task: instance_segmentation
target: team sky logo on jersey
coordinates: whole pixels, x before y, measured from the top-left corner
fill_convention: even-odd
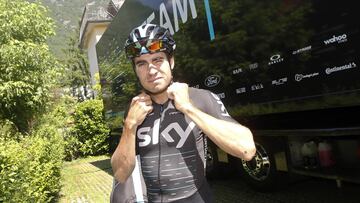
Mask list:
[[[181,148],[184,144],[191,133],[195,126],[195,123],[191,121],[185,129],[184,129],[176,122],[174,122],[170,124],[160,133],[159,134],[160,124],[160,118],[156,120],[155,119],[153,126],[154,127],[143,127],[137,130],[137,136],[140,141],[139,143],[139,147],[145,147],[151,144],[155,145],[159,143],[159,138],[160,136],[164,138],[168,143],[173,143],[175,142],[174,138],[170,134],[170,133],[173,129],[180,138],[179,141],[176,146],[176,148]]]
[[[193,121],[187,122],[185,121],[184,116],[174,117],[181,119],[176,121],[178,122],[173,122],[167,125],[165,129],[160,132],[160,126],[161,120],[164,120],[164,117],[156,119],[152,125],[153,126],[142,127],[137,130],[137,137],[139,140],[139,147],[145,147],[150,145],[158,145],[160,137],[164,138],[166,142],[171,143],[175,143],[177,140],[176,148],[181,148],[184,144],[188,138],[192,131],[196,125]],[[172,103],[169,104],[164,110],[162,115],[168,115],[172,117],[179,115],[182,112],[177,111]],[[186,123],[186,127],[183,128],[179,123]]]
[[[176,148],[182,148],[184,144],[192,133],[192,132],[196,125],[193,121],[188,122],[186,126],[182,127],[178,122],[174,122],[170,123],[167,127],[160,132],[160,126],[161,118],[157,118],[151,126],[142,127],[138,129],[136,135],[139,140],[138,147],[146,147],[150,145],[155,145],[159,144],[159,138],[161,137],[165,139],[169,143],[175,143],[178,139],[178,143],[176,144]],[[210,93],[215,98],[216,102],[220,105],[220,112],[221,116],[230,117],[224,105],[220,99],[216,94]],[[164,116],[168,110],[173,110],[176,108],[170,103],[168,107],[163,111]],[[179,114],[177,110],[169,112],[169,116],[173,116]],[[170,133],[175,132],[177,133]]]

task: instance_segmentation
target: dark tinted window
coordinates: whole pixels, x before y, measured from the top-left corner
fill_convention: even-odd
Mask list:
[[[119,60],[124,42],[131,28],[149,19],[156,23],[161,22],[174,31],[177,42],[175,76],[176,80],[186,82],[195,87],[209,89],[220,96],[233,116],[262,114],[356,105],[360,103],[359,92],[360,84],[359,55],[360,38],[359,27],[360,14],[356,10],[355,1],[276,0],[272,1],[235,0],[210,0],[211,15],[215,36],[215,40],[210,40],[208,18],[203,1],[179,0],[178,4],[172,5],[172,1],[144,1],[126,1],[116,17],[100,41],[97,46],[100,64],[100,70],[105,91],[106,108],[115,112],[122,111],[126,98],[136,91],[135,85],[130,92],[128,86],[137,81],[131,73],[131,65]],[[177,16],[173,15],[173,10],[177,10]],[[197,11],[192,10],[192,2]],[[182,18],[187,20],[182,24]],[[102,63],[113,68],[107,68]]]

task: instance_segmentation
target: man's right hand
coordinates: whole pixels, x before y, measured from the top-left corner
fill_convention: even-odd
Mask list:
[[[150,96],[142,92],[141,94],[133,98],[130,104],[127,115],[125,120],[124,125],[123,131],[120,140],[120,142],[113,155],[111,159],[111,163],[113,170],[115,178],[123,184],[131,174],[134,169],[135,165],[136,147],[136,130],[138,126],[142,124],[145,118],[148,113],[152,112],[153,108],[152,103]]]
[[[147,114],[148,114],[153,111],[152,101],[150,96],[144,93],[141,93],[141,94],[133,98],[125,121],[125,125],[129,125],[127,126],[131,128],[136,127],[142,124]]]

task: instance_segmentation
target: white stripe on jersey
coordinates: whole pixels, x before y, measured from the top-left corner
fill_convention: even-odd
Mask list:
[[[139,165],[140,163],[140,156],[138,155],[136,156],[135,167],[132,174],[133,181],[135,194],[136,194],[136,201],[139,202],[144,202],[142,186],[140,173],[141,173]]]

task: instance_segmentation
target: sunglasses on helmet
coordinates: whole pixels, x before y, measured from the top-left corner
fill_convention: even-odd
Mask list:
[[[145,41],[146,44],[140,42],[136,42],[129,45],[125,48],[126,54],[128,58],[132,58],[137,57],[143,54],[152,53],[154,53],[165,50],[166,49],[163,42],[160,40],[157,40],[153,41]]]

